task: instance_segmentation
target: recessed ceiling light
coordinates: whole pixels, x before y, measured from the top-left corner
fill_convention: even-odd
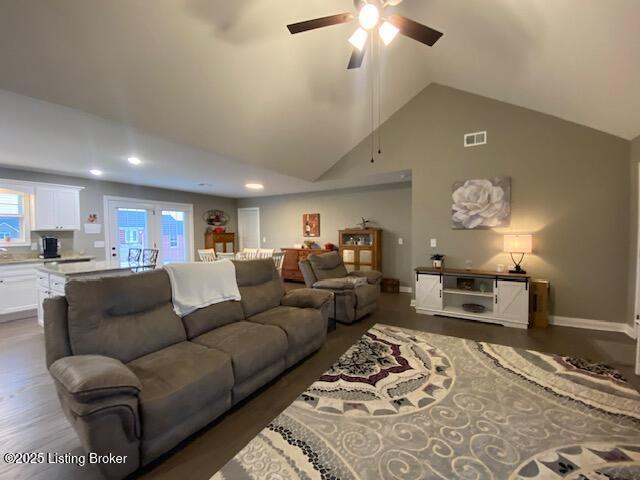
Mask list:
[[[100,176],[104,173],[101,170],[97,169],[92,169],[89,171],[92,175],[96,176]]]
[[[129,163],[133,165],[137,165],[141,164],[141,160],[137,157],[130,157],[127,159]]]
[[[257,183],[248,183],[244,185],[246,186],[245,187],[249,189],[260,190],[261,190],[265,187],[261,184]]]

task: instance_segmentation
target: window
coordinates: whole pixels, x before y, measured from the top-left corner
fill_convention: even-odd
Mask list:
[[[30,195],[26,192],[0,187],[0,246],[21,246],[28,245],[30,240],[29,201]]]

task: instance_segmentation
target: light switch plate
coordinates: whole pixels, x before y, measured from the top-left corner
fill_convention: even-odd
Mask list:
[[[262,241],[263,244],[266,243],[267,239],[268,238],[264,237],[263,236]]]
[[[403,245],[404,242],[402,237],[399,237],[398,240],[398,245]]]
[[[437,247],[437,239],[433,238],[431,239],[430,240],[430,246],[434,248]]]
[[[38,243],[36,242],[32,242],[31,245],[31,250],[38,250]]]
[[[104,248],[105,246],[105,242],[103,241],[94,241],[94,248]]]

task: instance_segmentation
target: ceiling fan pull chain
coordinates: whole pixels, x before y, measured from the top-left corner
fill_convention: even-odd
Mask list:
[[[372,35],[369,40],[371,44],[369,54],[369,64],[370,72],[369,76],[370,96],[370,108],[371,140],[371,158],[370,163],[375,163],[374,155],[375,141],[374,108],[374,51],[374,45]]]
[[[378,125],[377,129],[378,135],[378,154],[381,155],[381,92],[382,88],[381,79],[381,52],[380,37],[377,37],[377,63],[378,85],[378,92],[377,90],[378,98]]]

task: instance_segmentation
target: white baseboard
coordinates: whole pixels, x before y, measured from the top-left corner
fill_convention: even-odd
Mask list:
[[[401,286],[400,285],[399,290],[402,293],[407,293],[411,294],[413,291],[413,289],[411,287]]]
[[[595,330],[602,331],[608,331],[624,333],[630,337],[635,339],[635,329],[630,325],[621,323],[598,320],[559,316],[549,316],[550,324],[560,326]]]

